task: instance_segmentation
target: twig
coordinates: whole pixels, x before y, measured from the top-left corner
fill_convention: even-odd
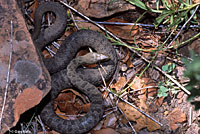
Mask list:
[[[2,120],[4,111],[7,98],[8,89],[10,80],[10,76],[11,64],[12,60],[13,48],[13,23],[11,19],[11,23],[10,21],[11,25],[10,29],[11,27],[10,35],[10,49],[9,62],[7,75],[6,86],[5,90],[3,103],[2,108],[0,115],[0,129],[1,131],[2,124]]]
[[[35,119],[38,120],[38,121],[40,124],[44,133],[45,134],[46,134],[46,130],[44,125],[40,117],[40,115],[37,116],[39,117]]]
[[[74,24],[78,31],[80,29],[77,24],[72,13],[70,9],[69,10],[69,11],[71,15],[72,20]]]
[[[149,87],[140,88],[133,90],[135,91],[130,91],[130,93],[136,92],[144,89],[154,88],[158,88],[158,86],[147,86]]]
[[[175,37],[169,44],[167,47],[167,48],[175,41],[182,31],[183,29],[193,17],[194,16],[196,12],[199,7],[199,5],[197,6],[196,7],[194,11],[190,17],[184,24],[181,28],[177,35]]]
[[[47,46],[45,46],[45,47],[52,57],[54,57],[54,56],[56,53]]]
[[[192,112],[193,114],[192,107],[190,107],[189,112],[189,118],[188,125],[189,127],[192,123],[192,114],[193,116]]]
[[[117,107],[116,106],[111,109],[113,110],[109,112],[104,115],[103,114],[103,118],[104,118],[109,115],[117,111]],[[107,109],[107,111],[108,111],[108,110]]]
[[[127,46],[127,44],[121,40],[109,31],[104,28],[104,27],[99,24],[98,24],[94,21],[91,20],[86,16],[79,12],[75,9],[62,1],[59,1],[67,7],[70,8],[70,9],[78,14],[84,18],[88,21],[97,26],[106,33],[112,37],[117,40],[121,43]],[[160,68],[156,66],[154,67],[164,75],[170,79],[172,81],[186,93],[189,95],[191,94],[190,92],[177,81],[175,80],[169,75],[160,69]],[[136,54],[144,60],[145,62],[150,63],[152,63],[148,60],[135,50],[131,48],[129,48],[132,52]]]
[[[131,103],[121,98],[119,99],[125,102],[136,109],[137,110],[143,114],[147,117],[149,118],[161,126],[163,126],[163,124],[159,122],[152,117],[141,110],[135,106]]]
[[[98,69],[100,74],[105,87],[107,87],[107,85],[105,81],[105,78],[104,78],[100,69],[99,67]]]
[[[60,47],[60,43],[59,45],[58,43],[54,41],[53,43],[52,41],[52,45],[57,49],[61,48]]]
[[[135,92],[145,89],[154,88],[158,88],[158,86],[150,86],[142,88],[134,89],[134,91],[129,91],[130,94],[131,93]],[[127,93],[123,93],[121,96],[120,94],[120,98],[123,98],[126,94],[127,96],[128,92],[125,92]]]
[[[107,25],[128,25],[132,26],[136,25],[136,26],[151,27],[155,27],[155,25],[148,24],[136,23],[131,23],[117,22],[107,22],[95,21],[95,23]],[[89,21],[85,20],[74,20],[74,21],[78,22],[82,22],[91,23]],[[188,27],[193,28],[197,28],[200,26],[198,25],[191,25]],[[164,25],[159,25],[158,27],[162,28],[163,27],[169,27]],[[178,26],[181,27],[183,26]]]
[[[131,128],[134,133],[134,134],[138,134],[137,133],[129,120],[121,109],[121,108],[118,107],[119,110],[126,119],[131,127]],[[118,102],[117,101],[117,103],[118,103]]]

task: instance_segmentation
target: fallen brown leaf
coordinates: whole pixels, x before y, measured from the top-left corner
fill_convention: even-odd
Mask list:
[[[137,26],[125,25],[105,25],[106,28],[114,34],[120,38],[124,39],[130,42],[130,43],[133,42],[134,42],[134,36],[136,36],[139,32],[142,29]],[[118,22],[127,23],[127,21],[122,20],[114,18],[111,19],[107,21],[110,22]]]
[[[178,99],[182,98],[185,93],[182,91],[178,93],[177,96]]]
[[[106,129],[102,129],[94,132],[93,134],[116,134],[116,131],[114,129],[110,128],[104,128]]]
[[[91,17],[100,18],[107,17],[118,12],[121,12],[126,11],[131,9],[135,9],[135,6],[132,5],[123,0],[112,1],[110,0],[79,0],[77,4],[76,6],[75,4],[75,8],[82,13],[87,16]]]
[[[126,85],[126,78],[124,77],[119,77],[117,82],[114,84],[110,86],[112,88],[116,90],[116,92],[120,92],[122,88]]]
[[[72,115],[76,115],[81,112],[83,111],[86,112],[89,110],[90,104],[86,103],[86,100],[80,95],[82,94],[80,94],[76,91],[71,89],[67,89],[63,91],[62,91],[58,96],[56,99],[56,103],[59,110],[60,111],[56,110],[56,112],[64,112],[65,114]]]
[[[145,86],[146,79],[142,79],[137,76],[136,76],[132,82],[131,83],[131,87],[130,88],[134,90],[136,90],[141,89],[142,90],[137,91],[138,95],[139,94],[138,98],[146,100],[146,89],[142,89],[141,88],[145,87],[146,85]]]
[[[133,65],[130,57],[127,62],[127,66],[130,68],[134,66]]]
[[[161,128],[160,127],[157,123],[156,123],[152,121],[149,119],[144,115],[128,104],[123,102],[119,102],[118,105],[119,108],[123,111],[127,118],[131,121],[135,121],[136,123],[136,125],[134,125],[134,128],[137,132],[141,130],[142,129],[148,127],[146,128],[150,131],[154,131]],[[142,99],[141,101],[140,99],[140,104],[137,105],[140,105],[140,109],[148,114],[148,108]]]
[[[155,102],[155,103],[157,106],[161,106],[163,103],[164,97],[162,97],[158,98]]]
[[[186,121],[186,114],[182,112],[179,108],[174,108],[176,109],[173,109],[173,111],[169,113],[168,117],[167,115],[167,118],[170,122],[170,126],[172,130],[175,130],[179,127],[175,124],[180,123],[182,123]]]

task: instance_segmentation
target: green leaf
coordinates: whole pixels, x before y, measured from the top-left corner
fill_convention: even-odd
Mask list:
[[[148,8],[144,3],[139,0],[125,0],[132,4],[141,8],[141,9],[148,10]]]
[[[163,66],[162,65],[162,70],[167,73],[171,73],[175,67],[175,64],[173,63],[171,64],[167,64]]]
[[[162,86],[160,86],[158,92],[157,96],[160,97],[165,97],[169,94],[167,94],[168,90],[166,87]]]

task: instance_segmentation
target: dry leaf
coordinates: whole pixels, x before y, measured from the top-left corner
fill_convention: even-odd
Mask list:
[[[148,111],[151,113],[156,113],[158,110],[158,106],[154,103],[150,103],[149,106],[148,110],[149,109]]]
[[[144,115],[128,104],[123,102],[119,102],[118,105],[119,108],[123,111],[127,118],[131,121],[135,121],[136,122],[136,126],[135,124],[134,127],[137,132],[141,130],[142,128],[146,128],[146,126],[149,131],[153,131],[159,129],[160,129],[160,127],[157,123],[153,122]],[[148,114],[148,108],[142,99],[141,101],[140,99],[140,109],[146,113]]]
[[[200,0],[193,0],[195,4],[196,3],[200,3]]]
[[[142,28],[137,27],[139,26],[124,25],[105,25],[106,28],[114,34],[120,38],[125,39],[131,43],[134,42],[134,36],[136,36],[141,29]],[[107,21],[110,22],[118,22],[127,23],[127,21],[122,20],[114,18],[111,19]]]
[[[138,91],[137,93],[139,94],[139,98],[142,99],[146,100],[146,89],[142,89],[141,88],[146,87],[145,83],[147,83],[145,79],[142,79],[137,76],[136,76],[132,82],[131,85],[131,89],[135,90],[141,89],[141,90]]]
[[[127,62],[127,66],[130,68],[134,66],[133,65],[130,57]]]
[[[140,40],[137,41],[137,44],[141,43],[140,44],[144,47],[142,48],[149,47],[155,47],[159,45],[158,42],[159,44],[159,40],[162,38],[160,36],[152,34],[145,34],[141,36],[140,35]]]
[[[157,106],[161,106],[163,103],[164,97],[162,97],[158,98],[155,102],[155,103]]]
[[[152,120],[149,118],[147,120],[147,130],[150,132],[160,129],[162,127],[160,125],[156,123]]]
[[[86,100],[80,95],[82,94],[80,94],[76,91],[71,89],[67,89],[63,91],[58,95],[58,97],[56,99],[57,106],[59,110],[59,111],[55,110],[58,112],[60,111],[63,112],[69,115],[76,115],[81,112],[84,111],[82,112],[87,112],[89,110],[90,104],[86,103]],[[84,104],[85,103],[87,104]]]
[[[94,132],[93,134],[116,134],[116,131],[114,129],[110,128],[104,128],[106,129],[102,129]]]
[[[179,127],[175,124],[180,123],[182,123],[186,121],[186,114],[182,112],[179,108],[174,108],[176,109],[172,109],[174,110],[170,113],[169,114],[167,117],[167,118],[170,122],[170,126],[172,130],[175,130]]]
[[[71,92],[67,92],[69,93],[63,93],[59,94],[58,99],[57,97],[56,101],[58,105],[58,109],[59,107],[60,111],[64,112],[69,115],[74,115],[78,114],[81,110],[82,109],[81,104],[79,104],[75,102],[76,96],[77,95],[75,95]]]
[[[131,85],[131,89],[135,90],[139,89],[143,87],[142,80],[142,79],[137,76],[136,76],[132,82]]]
[[[125,63],[129,60],[127,59],[130,59],[130,52],[126,47],[125,51],[123,48],[124,54],[124,55],[121,59],[122,64],[123,63]]]
[[[120,92],[122,88],[126,85],[126,78],[124,77],[119,77],[118,81],[113,85],[110,86],[110,87],[115,89],[117,91],[115,92]]]
[[[134,10],[135,8],[136,7],[132,5],[123,0],[112,1],[110,0],[79,0],[75,6],[75,10],[76,9],[80,12],[87,16],[91,17],[100,18],[111,16],[113,14],[118,13],[116,12],[121,12],[126,11],[132,9]]]
[[[97,28],[97,26],[93,24],[88,22],[84,22],[84,19],[80,18],[82,17],[74,16],[75,20],[80,20],[80,22],[76,22],[76,24],[77,24],[79,28],[83,28],[92,30],[100,32],[102,32],[99,28],[98,26]],[[82,21],[83,21],[83,22],[82,23]]]
[[[68,119],[68,116],[65,116],[65,113],[61,112],[59,108],[57,108],[55,112],[58,116],[64,119]]]

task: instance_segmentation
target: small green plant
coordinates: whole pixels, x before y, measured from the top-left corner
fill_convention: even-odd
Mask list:
[[[171,73],[175,67],[175,64],[173,63],[169,63],[167,64],[163,66],[162,65],[162,70],[167,73]]]
[[[195,56],[194,52],[191,52],[191,57],[193,60],[194,61],[189,61],[185,59],[183,59],[184,62],[186,66],[186,71],[184,72],[184,76],[188,77],[190,80],[190,81],[186,87],[191,93],[192,94],[188,96],[187,100],[191,102],[191,104],[195,105],[195,110],[200,109],[200,101],[196,100],[195,99],[200,96],[200,56]]]
[[[165,83],[161,82],[158,84],[158,88],[159,88],[157,96],[160,97],[167,97],[168,95],[168,93],[166,92],[171,91],[172,94],[177,94],[177,90],[174,86],[174,85],[170,80],[166,80]],[[169,63],[167,64],[163,66],[162,65],[162,70],[167,73],[171,73],[175,68],[175,64],[173,63]]]
[[[159,88],[157,96],[160,98],[161,97],[167,97],[168,96],[167,92],[169,91],[167,87],[166,89],[165,85],[164,87],[162,81],[160,84],[159,82],[158,88]]]
[[[193,12],[195,7],[199,5],[200,5],[200,3],[198,3],[192,4],[192,0],[184,0],[186,1],[180,0],[176,1],[176,2],[172,0],[168,1],[169,0],[157,0],[156,2],[157,8],[155,9],[150,8],[147,6],[142,1],[138,0],[125,0],[128,2],[134,5],[139,7],[140,8],[149,12],[159,13],[159,15],[155,20],[154,24],[156,27],[162,23],[163,24],[169,24],[169,27],[172,28],[176,28],[177,26],[178,25],[187,21],[189,17]],[[190,21],[194,24],[198,24],[197,15],[195,14],[192,21]],[[164,9],[159,9],[159,8],[161,5],[165,7]]]
[[[168,93],[166,93],[170,91],[172,95],[174,95],[178,93],[178,91],[180,91],[178,87],[175,87],[173,82],[169,80],[168,80],[166,81],[164,82],[166,83],[161,82],[158,84],[158,88],[159,88],[157,96],[160,97],[167,97],[168,95]]]

